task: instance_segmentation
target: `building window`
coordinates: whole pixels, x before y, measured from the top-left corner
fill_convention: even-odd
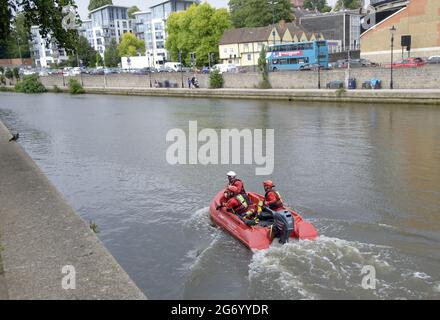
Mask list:
[[[251,54],[247,54],[247,60],[250,61],[251,61]]]
[[[233,53],[234,52],[233,48],[230,48],[229,52],[230,50],[230,53]]]
[[[245,51],[249,51],[249,44],[245,43],[247,44],[244,44],[244,49]]]

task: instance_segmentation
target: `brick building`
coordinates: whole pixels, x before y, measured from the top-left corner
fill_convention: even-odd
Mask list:
[[[370,60],[384,63],[390,62],[391,48],[391,36],[390,27],[395,26],[396,30],[394,36],[394,59],[398,59],[402,58],[401,36],[411,36],[411,49],[408,53],[405,49],[403,52],[404,58],[408,55],[422,57],[428,57],[434,55],[440,55],[440,0],[410,0],[405,2],[403,6],[393,13],[366,31],[361,36],[361,56]],[[380,1],[376,0],[375,4],[385,5],[397,1]]]

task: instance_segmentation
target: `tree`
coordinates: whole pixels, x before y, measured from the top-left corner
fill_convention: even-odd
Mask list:
[[[266,51],[265,46],[263,46],[260,52],[260,53],[258,61],[258,70],[262,77],[262,79],[258,85],[260,89],[270,89],[271,85],[269,80],[267,64],[266,57]]]
[[[128,11],[128,17],[132,19],[134,18],[134,15],[132,15],[136,12],[140,11],[140,10],[137,6],[133,6],[129,8]]]
[[[88,10],[91,11],[97,8],[107,5],[111,5],[113,4],[112,0],[90,0],[88,7]]]
[[[118,51],[118,46],[115,38],[112,38],[109,44],[104,53],[104,57],[105,65],[108,67],[117,67],[120,62],[120,57]]]
[[[139,52],[140,54],[144,54],[145,50],[145,43],[144,41],[137,38],[134,34],[130,33],[127,33],[123,34],[122,39],[120,43],[117,48],[118,48],[118,52],[119,56],[137,56]]]
[[[278,22],[282,20],[289,22],[293,20],[291,0],[276,0],[274,5],[271,0],[230,0],[228,4],[230,11],[232,23],[236,28],[249,27],[257,27],[270,25],[273,21]]]
[[[15,17],[11,26],[11,31],[8,38],[3,40],[3,49],[0,53],[0,58],[20,58],[18,57],[26,58],[30,58],[30,49],[29,45],[30,37],[30,30],[26,23],[24,15],[20,13]]]
[[[77,59],[79,59],[82,65],[82,66],[89,67],[94,67],[96,62],[95,59],[97,52],[89,43],[88,40],[84,37],[80,36],[78,42],[76,49],[76,51],[77,55],[73,56],[73,60],[75,61],[75,66],[79,64],[78,63]]]
[[[172,13],[167,20],[166,31],[168,35],[165,46],[170,54],[173,61],[179,61],[179,51],[181,52],[182,60],[186,65],[190,65],[190,53],[194,52],[196,59],[196,66],[208,65],[208,55],[213,53],[218,57],[218,49],[219,41],[224,31],[231,27],[230,17],[226,9],[216,9],[205,2],[198,5],[192,4],[186,11],[176,12]]]
[[[362,5],[361,0],[338,0],[335,5],[335,10],[339,10],[343,8],[348,9],[359,9]]]
[[[104,62],[101,55],[97,52],[96,51],[95,59],[95,63],[96,67],[101,66],[105,65],[104,64]]]
[[[327,12],[331,11],[332,8],[328,5],[327,0],[305,0],[304,3],[304,8],[311,10],[317,10],[320,12]]]
[[[31,25],[39,25],[41,37],[46,38],[49,33],[53,41],[60,47],[62,47],[69,51],[74,49],[77,36],[77,31],[73,28],[67,28],[64,22],[67,16],[63,9],[68,6],[77,9],[74,0],[0,0],[0,52],[4,51],[6,47],[6,43],[11,35],[14,17],[20,13],[23,14],[26,27],[30,28]],[[80,23],[78,14],[74,15],[75,25]]]

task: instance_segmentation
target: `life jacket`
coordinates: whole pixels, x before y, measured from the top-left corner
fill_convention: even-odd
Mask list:
[[[248,207],[248,204],[245,198],[242,194],[239,194],[235,196],[235,199],[238,200],[239,204],[236,206],[232,208],[235,214],[240,214],[246,211]]]
[[[273,210],[279,209],[279,208],[283,207],[283,203],[280,195],[279,192],[274,189],[271,189],[265,193],[265,199],[267,199],[267,196],[272,192],[274,193],[276,197],[276,201],[270,204],[269,203],[269,208]]]
[[[240,190],[240,194],[246,195],[246,192],[244,188],[244,184],[242,180],[240,179],[234,178],[236,179],[234,179],[228,184],[230,185],[234,185],[235,182],[240,181],[242,185],[242,189]]]

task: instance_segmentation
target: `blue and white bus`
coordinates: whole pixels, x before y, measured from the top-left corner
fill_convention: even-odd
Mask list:
[[[328,68],[328,50],[327,41],[323,40],[319,41],[287,43],[283,43],[274,45],[269,45],[267,49],[267,53],[266,57],[268,62],[269,71],[290,70],[301,70],[319,64],[321,67]]]

